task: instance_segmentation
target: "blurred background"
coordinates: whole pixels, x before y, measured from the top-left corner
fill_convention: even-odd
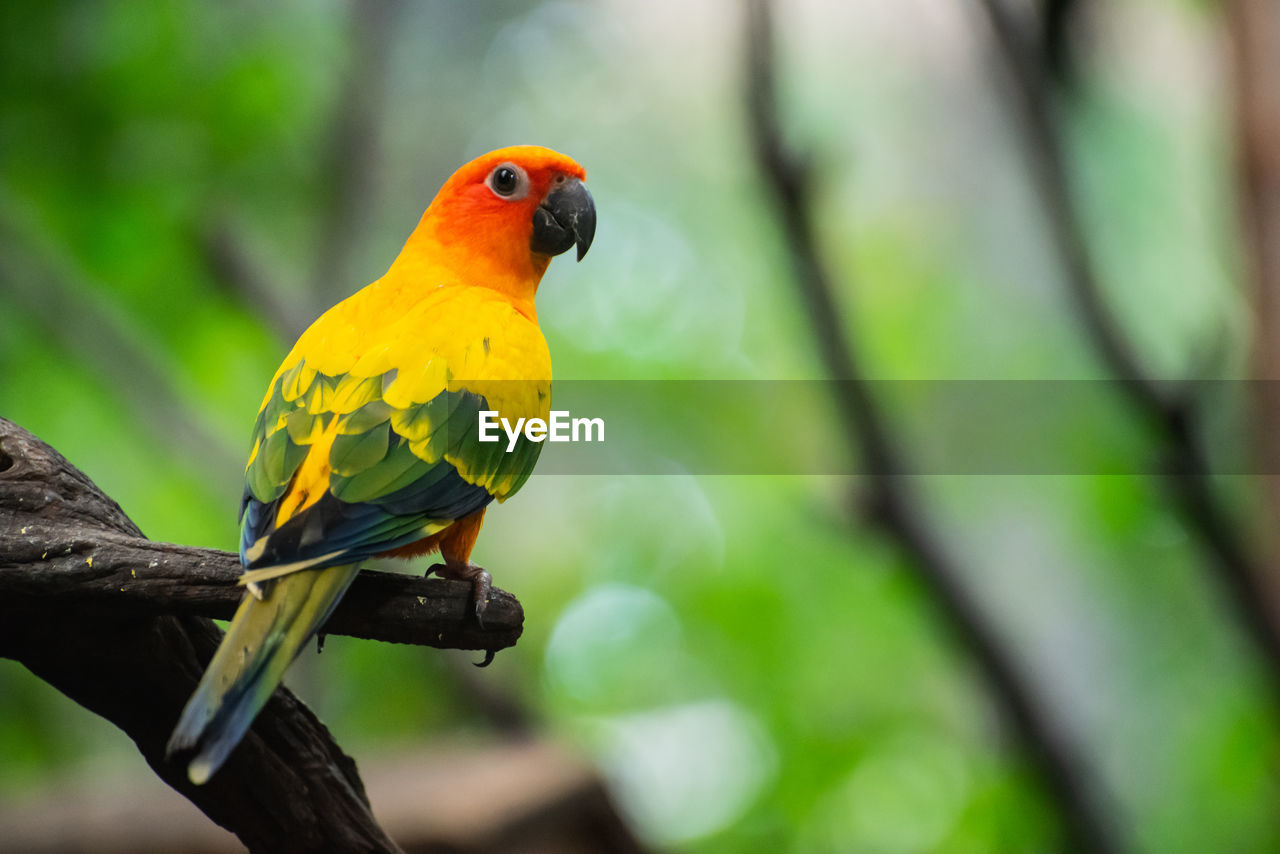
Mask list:
[[[246,439],[265,386],[294,336],[325,308],[383,273],[440,183],[461,163],[499,145],[536,142],[570,154],[587,167],[601,225],[587,260],[552,264],[538,301],[558,380],[823,380],[830,375],[797,289],[776,199],[758,168],[745,104],[744,7],[737,2],[289,2],[270,5],[167,0],[150,4],[5,2],[0,21],[0,413],[41,436],[94,479],[155,540],[234,549]],[[1071,807],[1063,807],[1061,766],[1039,762],[946,600],[896,527],[874,514],[878,479],[847,476],[862,452],[838,406],[814,394],[792,433],[757,435],[733,413],[675,405],[637,411],[635,424],[678,435],[689,412],[729,442],[794,453],[804,474],[706,474],[683,458],[646,467],[666,474],[573,474],[552,466],[489,518],[474,557],[526,608],[525,636],[482,672],[468,655],[330,637],[321,656],[304,655],[288,679],[358,761],[386,827],[465,850],[499,821],[485,802],[538,811],[555,792],[600,786],[591,808],[622,828],[583,834],[580,850],[620,850],[619,833],[650,849],[692,852],[1038,852],[1072,848]],[[1080,316],[1052,223],[1062,213],[1079,224],[1108,315],[1147,376],[1162,380],[1250,378],[1255,274],[1240,168],[1236,4],[1123,0],[1007,4],[1025,44],[1071,196],[1048,202],[1020,95],[982,1],[785,0],[775,5],[778,122],[810,168],[807,201],[844,328],[902,455],[964,426],[910,402],[912,380],[1117,380]],[[1178,445],[1121,388],[1055,412],[1062,473],[909,477],[910,507],[949,557],[954,579],[1048,726],[1112,851],[1280,851],[1280,729],[1274,661],[1195,515],[1158,474]],[[174,847],[234,850],[234,841],[154,779],[125,735],[8,661],[0,661],[0,850],[107,850],[170,827]],[[1259,477],[1199,478],[1241,553],[1265,555],[1273,523]],[[1250,454],[1253,430],[1246,386],[1226,383],[1196,408],[1198,436],[1217,453]]]

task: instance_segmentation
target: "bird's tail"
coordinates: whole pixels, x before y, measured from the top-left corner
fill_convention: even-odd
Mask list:
[[[198,785],[208,780],[239,742],[297,654],[328,617],[359,570],[356,565],[301,570],[264,584],[262,599],[248,592],[242,601],[219,648],[185,708],[167,746],[168,756],[195,751],[188,767],[189,780]]]

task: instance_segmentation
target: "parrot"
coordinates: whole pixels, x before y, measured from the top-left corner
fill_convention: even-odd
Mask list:
[[[270,381],[253,428],[240,513],[241,583],[246,589],[229,627],[171,734],[166,755],[186,761],[191,783],[202,785],[222,766],[301,650],[323,625],[367,559],[384,556],[410,558],[438,551],[443,562],[426,571],[472,583],[475,619],[482,620],[492,577],[469,559],[488,505],[517,493],[534,468],[542,444],[524,437],[509,451],[505,442],[481,443],[477,424],[481,411],[507,419],[548,418],[552,369],[548,345],[539,327],[533,299],[551,258],[575,247],[580,262],[593,242],[597,217],[583,167],[566,155],[539,146],[514,146],[489,152],[460,167],[442,186],[384,275],[323,313],[299,338]]]

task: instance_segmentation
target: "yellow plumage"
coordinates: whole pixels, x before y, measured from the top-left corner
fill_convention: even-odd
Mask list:
[[[260,407],[246,470],[240,552],[249,589],[225,640],[170,739],[170,752],[194,750],[189,776],[201,783],[223,763],[304,643],[321,627],[366,558],[383,555],[407,556],[441,550],[440,574],[473,582],[477,618],[483,610],[490,577],[469,559],[488,502],[514,495],[531,472],[542,445],[523,439],[510,448],[478,439],[479,412],[492,409],[507,421],[549,417],[552,363],[534,308],[534,295],[551,257],[576,245],[581,258],[594,234],[594,207],[577,163],[545,148],[519,147],[492,152],[463,167],[443,186],[386,275],[327,311],[304,332],[273,376]]]

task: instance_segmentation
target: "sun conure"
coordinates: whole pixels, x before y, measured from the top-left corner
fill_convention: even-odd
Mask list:
[[[596,218],[583,167],[568,157],[538,146],[497,149],[463,166],[443,185],[385,275],[324,313],[303,333],[270,382],[254,427],[242,504],[240,554],[247,591],[221,644],[167,744],[170,755],[189,756],[188,777],[199,785],[215,773],[244,734],[298,653],[326,620],[366,559],[379,556],[409,557],[439,550],[444,563],[434,568],[443,577],[472,581],[478,620],[491,585],[489,574],[469,560],[488,503],[513,495],[529,476],[542,445],[522,437],[515,448],[479,441],[478,412],[492,409],[508,420],[548,417],[551,379],[549,351],[537,322],[534,295],[552,257],[576,246],[580,261],[593,240]]]

